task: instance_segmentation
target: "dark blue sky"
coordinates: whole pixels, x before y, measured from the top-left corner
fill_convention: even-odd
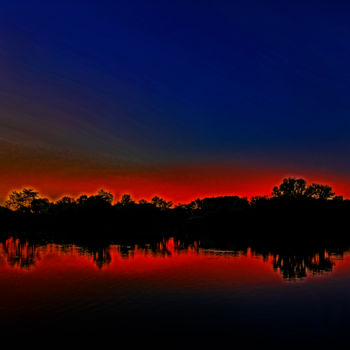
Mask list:
[[[162,166],[199,163],[249,164],[255,166],[284,168],[290,172],[304,170],[336,173],[346,177],[350,175],[350,94],[350,4],[345,1],[145,1],[25,1],[1,1],[0,24],[0,140],[15,152],[44,152],[47,157],[91,157],[114,167],[143,166]]]

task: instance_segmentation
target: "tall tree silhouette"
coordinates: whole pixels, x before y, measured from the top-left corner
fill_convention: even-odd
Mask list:
[[[299,199],[304,197],[306,192],[306,182],[304,179],[298,178],[300,179],[290,178],[285,178],[282,183],[278,187],[276,186],[273,188],[272,195],[274,197],[280,198]]]
[[[305,194],[307,197],[316,199],[327,200],[333,198],[335,194],[330,186],[327,185],[313,184],[309,186],[308,187]]]
[[[12,210],[26,212],[32,212],[32,205],[33,201],[39,199],[38,195],[40,194],[32,189],[24,188],[22,191],[18,192],[19,191],[14,191],[10,194],[8,199],[5,203],[6,207]]]
[[[332,199],[335,195],[331,187],[327,185],[315,184],[315,183],[309,186],[307,186],[305,179],[285,178],[281,184],[277,187],[276,185],[273,189],[272,196],[276,198],[301,199],[312,199],[325,200]]]

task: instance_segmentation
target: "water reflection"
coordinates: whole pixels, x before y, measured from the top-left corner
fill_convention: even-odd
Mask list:
[[[11,238],[2,243],[1,249],[1,258],[6,260],[6,263],[10,266],[15,267],[19,267],[24,269],[28,269],[36,263],[40,258],[39,249],[35,244],[27,242],[21,242],[19,239],[15,240]]]
[[[284,254],[274,256],[273,263],[274,269],[278,271],[282,274],[284,278],[290,279],[299,278],[303,278],[307,276],[307,273],[318,274],[325,272],[330,272],[335,262],[331,260],[326,250],[322,250],[322,251],[315,253],[312,255],[297,255],[289,256]]]
[[[173,238],[157,242],[138,244],[117,244],[95,245],[86,245],[55,243],[46,243],[32,242],[11,237],[0,243],[0,263],[9,267],[30,270],[48,254],[57,256],[66,255],[89,259],[99,269],[106,267],[115,259],[133,259],[138,256],[158,258],[173,258],[182,254],[190,254],[194,256],[209,256],[218,257],[222,256],[232,258],[245,257],[251,259],[258,259],[265,264],[271,264],[275,272],[280,274],[285,280],[302,279],[310,275],[315,275],[331,272],[337,260],[342,259],[347,249],[343,248],[324,248],[299,250],[253,247],[244,246],[227,249],[211,249],[207,247],[202,247],[200,241],[184,242]]]

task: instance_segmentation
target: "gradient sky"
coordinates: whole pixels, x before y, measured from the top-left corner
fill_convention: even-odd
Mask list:
[[[12,189],[31,185],[53,198],[66,194],[76,195],[82,192],[92,192],[103,187],[119,195],[127,191],[137,198],[150,198],[154,193],[179,202],[207,195],[236,194],[247,196],[270,193],[273,186],[286,176],[302,176],[308,180],[329,183],[340,194],[350,197],[350,4],[346,1],[253,1],[249,0],[173,1],[135,0],[131,1],[1,0],[0,20],[0,199]]]

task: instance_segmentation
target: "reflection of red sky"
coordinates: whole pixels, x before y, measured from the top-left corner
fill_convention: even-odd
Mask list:
[[[138,298],[151,297],[159,298],[170,293],[193,295],[201,295],[218,291],[235,289],[240,292],[242,285],[246,289],[253,289],[259,286],[271,287],[282,283],[279,273],[274,272],[270,263],[264,263],[262,259],[243,256],[237,258],[227,257],[215,257],[198,253],[192,249],[184,252],[173,252],[172,257],[163,257],[136,250],[132,258],[122,258],[117,247],[110,248],[112,262],[99,269],[91,256],[87,255],[81,255],[76,248],[62,252],[56,246],[52,245],[40,251],[40,258],[32,268],[28,269],[15,268],[8,266],[1,258],[0,271],[0,306],[2,316],[15,323],[23,319],[24,312],[32,318],[43,310],[49,310],[46,317],[54,317],[55,313],[61,314],[63,309],[84,309],[84,305],[94,305],[104,301],[122,304],[137,302]]]
[[[264,261],[261,256],[253,256],[249,249],[247,254],[240,254],[234,257],[216,252],[212,254],[192,246],[185,249],[175,249],[172,240],[166,247],[170,255],[162,255],[143,248],[137,248],[126,257],[122,255],[119,246],[112,246],[107,249],[111,257],[111,262],[99,269],[93,255],[73,246],[64,248],[54,244],[36,248],[35,254],[35,264],[26,269],[10,265],[7,260],[9,255],[18,255],[18,241],[7,241],[7,254],[2,246],[0,246],[0,304],[3,310],[11,310],[21,308],[36,309],[44,303],[59,308],[70,300],[75,303],[83,298],[84,302],[92,303],[100,297],[126,300],[136,293],[170,292],[183,293],[203,293],[224,290],[230,290],[240,293],[261,288],[279,287],[285,288],[281,274],[273,270],[271,256]],[[350,268],[350,255],[345,255],[343,262],[337,259],[332,273],[324,275],[331,279],[342,278],[348,275]],[[310,274],[305,280],[317,283],[322,279],[315,278]],[[32,248],[27,245],[23,245],[25,259]]]
[[[141,282],[145,287],[150,286],[167,289],[182,288],[190,289],[213,288],[228,288],[238,284],[255,285],[260,284],[269,285],[281,282],[281,276],[273,270],[270,259],[264,262],[262,258],[252,256],[248,250],[248,255],[240,255],[236,257],[213,254],[206,254],[194,247],[178,250],[174,249],[171,242],[167,246],[167,250],[172,255],[163,255],[141,248],[137,248],[127,257],[122,255],[118,246],[108,248],[111,258],[110,263],[98,268],[91,254],[84,253],[76,247],[62,248],[56,245],[48,245],[44,247],[37,248],[35,264],[27,269],[9,265],[6,261],[6,255],[2,247],[0,251],[1,260],[0,275],[2,282],[16,273],[20,275],[21,283],[28,284],[28,288],[38,288],[50,280],[50,286],[64,284],[72,286],[83,283],[94,283],[98,280],[104,284],[112,283],[117,279],[122,282],[127,280],[130,286]],[[8,244],[9,255],[16,253],[14,241]]]
[[[106,171],[98,172],[94,171],[78,174],[66,174],[61,170],[60,175],[52,172],[18,172],[3,176],[0,185],[0,197],[5,198],[11,189],[20,189],[24,187],[33,187],[37,189],[44,195],[54,199],[66,195],[76,196],[82,193],[94,193],[101,188],[107,189],[115,194],[117,198],[124,193],[130,193],[136,199],[149,199],[156,195],[175,202],[187,202],[199,197],[226,195],[236,195],[249,197],[257,195],[269,195],[273,187],[279,184],[284,177],[289,176],[305,177],[309,182],[317,182],[331,185],[338,195],[342,195],[346,198],[350,197],[350,182],[344,177],[326,174],[316,175],[311,173],[303,174],[287,173],[281,170],[266,170],[247,168],[239,170],[228,167],[220,167],[213,165],[212,167],[188,166],[158,170],[144,170],[115,173]]]
[[[349,275],[350,267],[350,253],[348,252],[344,254],[344,255],[341,259],[339,258],[333,258],[333,260],[335,263],[335,265],[333,269],[331,274],[332,278],[336,278],[339,276],[348,276],[349,279],[350,277],[350,273]]]

